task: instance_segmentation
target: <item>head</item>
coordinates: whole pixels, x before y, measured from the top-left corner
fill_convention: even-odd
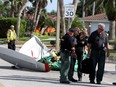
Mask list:
[[[77,27],[76,26],[74,34],[77,35],[79,35],[80,31],[80,29],[81,28]]]
[[[105,27],[105,24],[101,23],[98,24],[98,29],[97,30],[99,34],[103,32]]]
[[[71,37],[72,35],[73,37],[75,30],[74,28],[70,28],[68,33]]]
[[[11,25],[10,28],[12,30],[14,30],[14,25]]]

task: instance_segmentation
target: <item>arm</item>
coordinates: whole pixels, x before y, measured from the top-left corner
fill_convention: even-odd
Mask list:
[[[106,56],[109,57],[110,56],[109,49],[109,43],[107,43],[106,46]]]
[[[88,49],[88,52],[87,57],[90,57],[91,46],[92,45],[88,43],[87,45]]]

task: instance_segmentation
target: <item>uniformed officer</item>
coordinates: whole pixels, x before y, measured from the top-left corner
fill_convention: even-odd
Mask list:
[[[96,76],[96,80],[97,84],[101,84],[101,82],[103,78],[104,69],[105,63],[105,51],[108,58],[109,54],[109,49],[108,45],[109,47],[108,37],[106,33],[104,31],[105,25],[103,23],[99,23],[98,25],[98,29],[96,31],[92,32],[92,33],[89,38],[88,41],[88,56],[90,56],[90,59],[91,57],[93,63],[93,67],[92,71],[89,76],[90,80],[90,83],[95,83],[95,78]],[[96,71],[96,67],[97,63],[98,65],[97,74]]]
[[[69,68],[70,68],[71,57],[71,53],[76,51],[75,50],[75,49],[73,41],[73,37],[75,29],[71,28],[70,28],[68,33],[67,33],[62,37],[61,42],[61,49],[60,47],[61,54],[60,52],[61,59],[61,63],[60,76],[60,83],[64,83],[69,84],[70,82],[67,77],[68,77]]]
[[[68,74],[68,79],[73,82],[77,82],[76,78],[75,80],[73,76],[74,75],[74,71],[75,63],[77,58],[73,58],[73,56],[71,56],[71,61],[70,68]],[[79,35],[80,30],[79,27],[74,28],[75,30],[73,38],[73,42],[75,46],[77,44],[77,40],[76,40],[75,36]]]
[[[82,65],[83,55],[86,49],[85,49],[87,45],[88,37],[86,30],[83,30],[83,31],[74,37],[77,39],[77,43],[75,47],[75,51],[77,56],[78,64],[78,68],[77,72],[78,76],[78,81],[82,81],[82,74],[81,69],[82,71]]]
[[[16,47],[15,46],[16,34],[15,30],[14,29],[14,25],[11,25],[9,30],[7,32],[7,36],[8,48],[9,49],[15,50]]]

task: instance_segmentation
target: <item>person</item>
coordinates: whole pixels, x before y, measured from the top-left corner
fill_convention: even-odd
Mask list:
[[[106,33],[104,31],[105,25],[103,23],[99,23],[98,25],[98,29],[91,33],[91,34],[88,39],[88,55],[86,56],[90,57],[91,60],[92,58],[93,70],[92,68],[90,75],[89,73],[89,77],[90,83],[95,83],[95,81],[94,81],[96,77],[96,80],[97,84],[101,84],[101,82],[103,78],[104,71],[105,61],[105,56],[109,57],[109,46],[108,37]],[[98,64],[97,73],[96,70],[96,65]]]
[[[75,47],[75,51],[77,56],[78,64],[78,68],[77,72],[78,76],[78,81],[82,81],[82,74],[81,69],[82,71],[82,65],[83,55],[86,51],[87,42],[88,40],[88,36],[86,30],[83,30],[83,31],[74,37],[77,39],[77,43]]]
[[[74,69],[76,60],[77,59],[72,57],[74,56],[71,56],[71,62],[68,74],[68,77],[69,81],[76,82],[77,82],[77,80],[73,78],[74,73]],[[75,29],[75,30],[73,38],[73,42],[75,46],[77,42],[76,41],[75,35],[79,34],[80,29],[77,27],[73,29]]]
[[[7,35],[8,48],[9,49],[15,50],[16,49],[15,44],[16,37],[16,33],[14,29],[14,25],[11,25],[10,28],[9,30],[8,28]]]
[[[60,50],[61,62],[60,77],[60,83],[64,83],[69,84],[70,82],[68,79],[68,74],[70,66],[71,58],[71,53],[74,53],[75,51],[74,43],[72,42],[74,42],[73,39],[74,31],[76,31],[72,28],[70,28],[68,32],[69,33],[67,33],[62,37],[61,42]]]

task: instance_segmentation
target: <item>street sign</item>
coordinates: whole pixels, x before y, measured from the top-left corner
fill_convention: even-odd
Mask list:
[[[74,17],[75,13],[74,9],[74,5],[65,5],[64,16],[64,17],[69,18],[70,18]]]

